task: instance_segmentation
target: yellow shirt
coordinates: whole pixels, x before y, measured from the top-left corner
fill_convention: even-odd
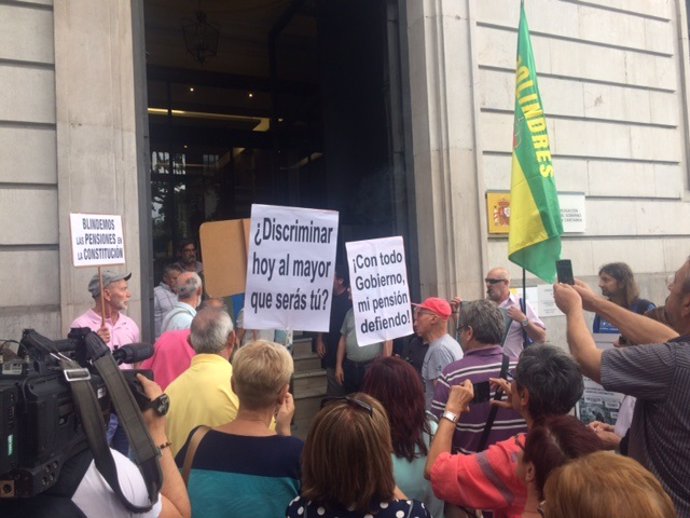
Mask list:
[[[218,426],[235,419],[239,405],[238,397],[231,389],[232,365],[224,358],[215,354],[197,354],[192,359],[190,367],[169,385],[166,390],[170,400],[170,407],[167,417],[166,430],[168,439],[172,444],[171,448],[173,455],[177,454],[184,444],[190,432],[199,425]]]

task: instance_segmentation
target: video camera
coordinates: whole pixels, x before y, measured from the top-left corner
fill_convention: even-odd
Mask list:
[[[68,380],[68,373],[60,367],[61,356],[69,358],[83,367],[97,397],[104,424],[113,410],[113,405],[103,379],[93,367],[94,354],[101,354],[105,345],[97,334],[87,328],[74,328],[70,332],[66,340],[51,341],[30,329],[24,330],[17,358],[1,362],[0,383],[0,498],[32,497],[45,491],[56,483],[65,462],[88,447],[87,439],[79,417]],[[117,363],[135,363],[151,356],[154,350],[150,344],[129,344],[111,352]],[[149,401],[135,377],[136,371],[122,371],[140,409],[144,410]]]

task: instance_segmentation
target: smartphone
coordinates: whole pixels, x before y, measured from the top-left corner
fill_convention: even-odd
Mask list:
[[[574,279],[571,260],[566,259],[556,261],[557,279],[559,283],[574,285]]]
[[[476,383],[473,384],[474,392],[474,397],[471,403],[475,404],[485,402],[490,400],[490,394],[491,390],[489,380],[484,382]]]

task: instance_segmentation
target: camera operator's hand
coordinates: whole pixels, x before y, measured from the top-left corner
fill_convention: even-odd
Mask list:
[[[154,440],[158,439],[159,434],[165,437],[165,417],[158,415],[153,409],[149,409],[143,412],[143,416],[146,424]],[[154,381],[152,381],[141,374],[137,374],[137,379],[141,384],[145,394],[152,401],[162,394],[163,392],[159,385]]]
[[[159,518],[191,518],[191,506],[186,489],[179,470],[176,465],[165,432],[165,417],[157,414],[154,409],[149,409],[142,413],[154,443],[161,448],[161,454],[160,463],[163,476],[163,484],[161,492],[163,508]],[[141,374],[137,374],[137,379],[141,384],[145,394],[150,400],[154,400],[163,393],[159,385]]]

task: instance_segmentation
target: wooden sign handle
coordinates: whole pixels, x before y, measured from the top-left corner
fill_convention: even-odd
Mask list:
[[[105,327],[105,318],[106,320],[105,311],[104,298],[103,289],[104,291],[101,267],[102,266],[98,266],[98,274],[99,280],[100,294],[101,320],[101,328]]]

